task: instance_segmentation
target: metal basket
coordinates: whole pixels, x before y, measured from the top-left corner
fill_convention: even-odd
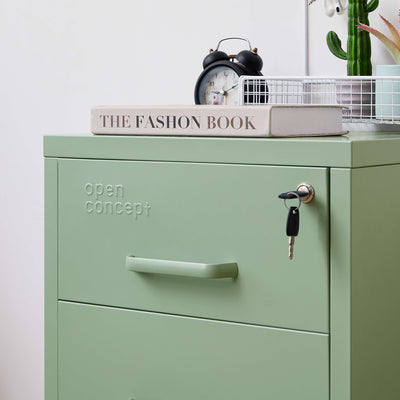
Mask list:
[[[344,105],[342,117],[344,123],[391,124],[400,124],[400,77],[393,76],[383,77],[370,76],[330,77],[275,77],[241,76],[239,82],[239,105],[258,105],[262,104],[281,105]]]

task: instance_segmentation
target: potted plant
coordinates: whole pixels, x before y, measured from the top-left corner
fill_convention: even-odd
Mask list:
[[[386,19],[380,15],[381,18],[388,28],[392,38],[390,38],[381,32],[369,26],[359,22],[357,26],[360,30],[368,32],[377,37],[385,46],[392,56],[395,62],[393,65],[376,65],[376,76],[387,76],[392,78],[376,80],[376,117],[386,119],[400,119],[400,78],[395,78],[396,76],[400,76],[400,35],[398,30]]]
[[[365,30],[358,29],[357,24],[361,23],[368,27],[369,24],[368,15],[376,9],[379,4],[379,0],[348,0],[348,24],[347,51],[342,48],[342,43],[335,31],[328,32],[326,40],[329,49],[334,56],[347,61],[347,76],[368,76],[372,75],[371,51],[371,44],[369,32]],[[350,117],[361,118],[364,116],[371,116],[374,112],[374,86],[371,79],[366,80],[358,79],[345,79],[337,82],[337,100],[339,104],[344,104],[349,105],[348,113]],[[341,9],[338,5],[335,12],[340,13]],[[316,0],[310,0],[310,4]]]

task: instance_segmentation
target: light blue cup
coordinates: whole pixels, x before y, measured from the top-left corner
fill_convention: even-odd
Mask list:
[[[376,65],[376,94],[375,98],[376,110],[376,119],[393,120],[400,120],[400,65]],[[379,79],[379,76],[393,77],[393,79]]]

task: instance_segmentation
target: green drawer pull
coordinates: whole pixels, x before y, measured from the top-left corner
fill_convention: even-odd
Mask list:
[[[208,279],[225,278],[236,278],[238,274],[238,267],[236,263],[205,264],[201,263],[175,261],[143,258],[128,256],[126,259],[126,270],[143,273],[171,275]]]

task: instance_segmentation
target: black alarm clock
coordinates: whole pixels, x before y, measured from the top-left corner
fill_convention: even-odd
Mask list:
[[[262,76],[261,71],[263,64],[261,57],[257,53],[257,48],[251,49],[250,43],[247,39],[235,37],[231,37],[220,40],[215,51],[211,49],[209,54],[203,59],[203,71],[200,75],[196,83],[194,95],[195,104],[234,105],[238,105],[238,91],[239,77],[242,75]],[[248,42],[250,50],[241,50],[237,55],[229,55],[219,49],[221,42],[234,39],[243,40]]]

